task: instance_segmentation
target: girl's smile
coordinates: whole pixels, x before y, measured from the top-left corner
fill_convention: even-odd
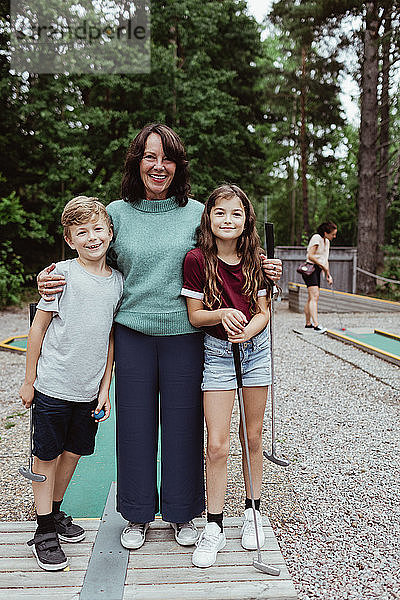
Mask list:
[[[233,196],[228,198],[218,198],[210,213],[210,220],[211,230],[215,237],[224,240],[234,240],[240,237],[244,229],[246,217],[243,205],[239,198]]]

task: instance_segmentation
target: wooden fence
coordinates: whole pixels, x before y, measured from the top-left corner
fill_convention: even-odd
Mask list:
[[[351,247],[331,247],[329,261],[330,269],[334,282],[334,289],[345,292],[356,293],[356,287],[357,248]],[[296,273],[296,269],[306,258],[306,248],[295,246],[277,246],[275,249],[275,256],[281,259],[283,264],[283,274],[279,284],[282,289],[282,297],[287,298],[289,294],[289,282],[305,283],[300,274]],[[321,284],[324,288],[326,284],[321,274]]]

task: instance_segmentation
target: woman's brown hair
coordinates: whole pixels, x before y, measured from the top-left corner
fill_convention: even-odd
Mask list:
[[[229,199],[236,196],[242,203],[245,213],[245,223],[243,232],[237,240],[237,253],[242,261],[242,270],[244,277],[243,293],[249,300],[250,313],[253,315],[259,312],[258,305],[258,291],[263,287],[264,279],[260,257],[261,243],[256,228],[256,216],[252,204],[243,191],[237,186],[233,184],[224,184],[213,191],[206,202],[201,221],[198,237],[198,245],[203,253],[205,261],[205,277],[204,304],[210,309],[221,305],[221,292],[218,285],[221,281],[218,271],[217,246],[211,228],[210,216],[211,210],[219,199],[224,198]]]
[[[152,133],[158,134],[161,137],[163,149],[166,156],[176,164],[176,171],[172,182],[168,190],[168,196],[175,196],[176,200],[181,207],[187,204],[190,191],[188,162],[185,149],[183,144],[176,132],[167,126],[159,123],[153,123],[145,126],[137,135],[132,142],[128,150],[125,161],[123,176],[121,187],[121,194],[123,199],[132,203],[136,203],[145,197],[145,192],[143,183],[140,174],[140,163],[143,157],[147,138]]]

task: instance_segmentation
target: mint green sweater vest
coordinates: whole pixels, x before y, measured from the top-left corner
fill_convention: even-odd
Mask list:
[[[183,263],[186,253],[195,246],[195,231],[199,224],[204,206],[191,198],[185,207],[179,207],[174,197],[163,200],[141,200],[139,204],[134,205],[122,200],[114,201],[106,207],[112,219],[114,228],[114,239],[110,247],[110,256],[117,269],[121,271],[124,277],[124,291],[121,305],[115,319],[116,322],[145,334],[158,336],[184,334],[198,332],[190,323],[188,319],[185,299],[180,295],[183,278]]]

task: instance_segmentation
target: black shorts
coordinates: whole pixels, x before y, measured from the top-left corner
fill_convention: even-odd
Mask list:
[[[97,432],[98,424],[92,416],[92,411],[97,407],[97,400],[89,402],[74,402],[53,398],[35,390],[33,405],[33,424],[34,428],[33,441],[33,455],[41,460],[48,461],[55,459],[65,450],[78,455],[93,455],[95,444],[95,437]]]
[[[320,287],[321,268],[317,265],[315,265],[315,269],[313,273],[310,275],[301,274],[304,281],[307,287],[313,286],[317,286]]]

